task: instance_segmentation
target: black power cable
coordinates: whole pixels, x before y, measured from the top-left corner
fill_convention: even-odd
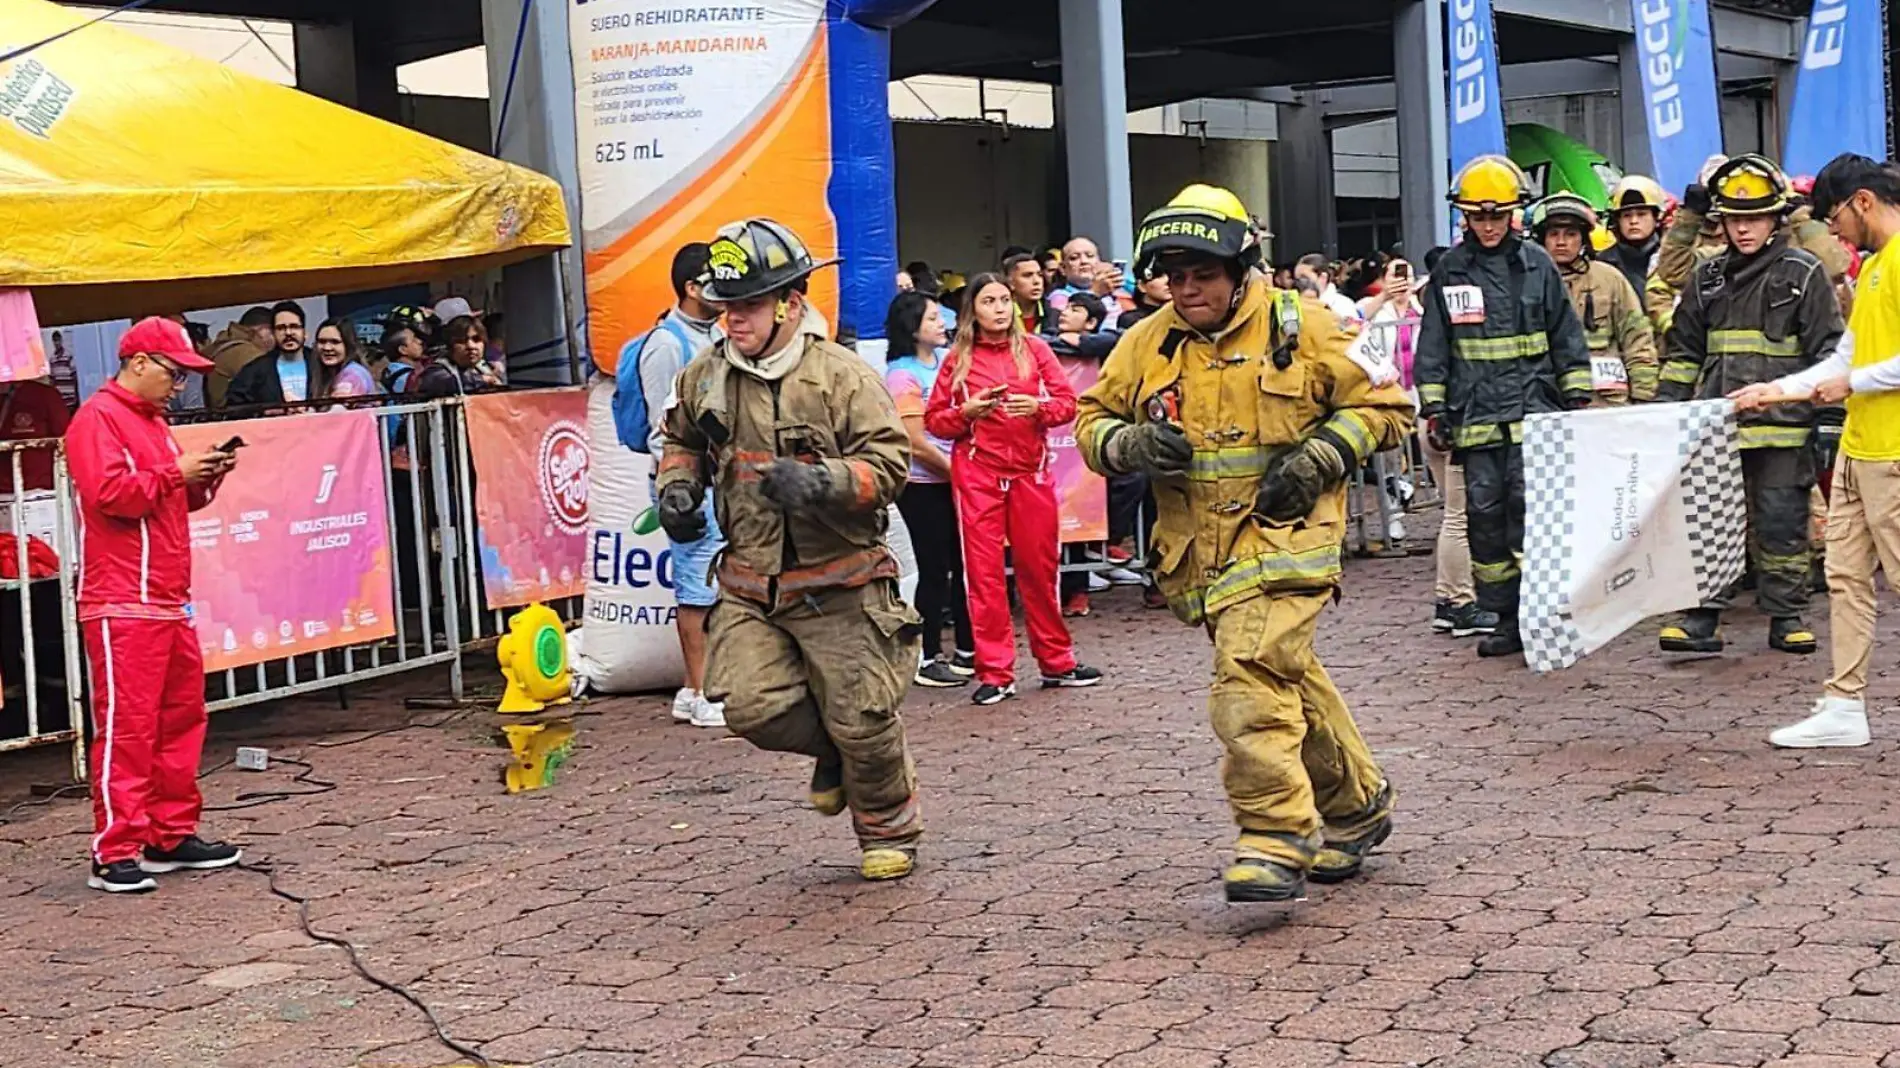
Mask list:
[[[309,917],[309,898],[284,889],[278,884],[276,868],[268,863],[239,863],[239,869],[265,876],[270,894],[297,906],[299,921],[305,935],[313,940],[341,948],[345,951],[355,972],[367,982],[401,998],[423,1014],[441,1045],[485,1068],[494,1068],[493,1062],[477,1049],[458,1041],[449,1034],[431,1007],[419,997],[401,985],[376,975],[363,962],[359,948],[350,940],[316,930]]]
[[[110,11],[105,12],[90,20],[42,39],[14,49],[0,55],[0,65],[26,55],[43,47],[122,13],[147,6],[153,0],[132,0]]]

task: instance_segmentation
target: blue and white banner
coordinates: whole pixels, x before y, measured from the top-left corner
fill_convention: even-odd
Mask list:
[[[1667,191],[1678,194],[1695,181],[1706,160],[1723,152],[1720,105],[1707,0],[1630,0],[1643,83],[1644,100],[1651,151],[1657,179]]]
[[[1447,96],[1449,164],[1453,176],[1475,157],[1488,154],[1505,155],[1506,145],[1499,77],[1499,65],[1491,0],[1449,0],[1446,6],[1448,19],[1446,43],[1449,83]]]
[[[1799,70],[1783,160],[1784,169],[1791,175],[1813,175],[1838,154],[1851,151],[1880,161],[1887,158],[1888,115],[1885,72],[1883,66],[1884,30],[1883,0],[1814,0]]]

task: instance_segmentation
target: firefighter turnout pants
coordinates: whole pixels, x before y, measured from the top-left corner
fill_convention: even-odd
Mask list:
[[[980,461],[960,454],[953,463],[952,480],[963,537],[963,566],[975,652],[976,677],[980,683],[1003,686],[1013,683],[1016,646],[1005,565],[1005,545],[1013,562],[1032,654],[1045,675],[1062,675],[1077,666],[1073,645],[1058,599],[1060,550],[1059,513],[1052,475],[1046,470],[1030,475],[1002,476]]]
[[[167,851],[196,832],[202,804],[197,778],[207,726],[203,662],[197,635],[191,620],[112,617],[84,621],[81,632],[89,665],[93,731],[91,754],[95,832],[91,847],[95,860],[101,864],[137,859],[145,846]]]
[[[1467,534],[1479,607],[1500,615],[1499,633],[1515,633],[1517,626],[1525,519],[1525,495],[1521,446],[1513,444],[1456,453],[1453,460],[1464,468],[1467,512]]]
[[[1772,618],[1800,617],[1810,603],[1809,584],[1813,557],[1810,498],[1816,479],[1813,453],[1807,447],[1743,449],[1741,454],[1748,513],[1748,557],[1756,578],[1756,596],[1761,611]],[[1739,581],[1701,607],[1717,610],[1728,609],[1739,591]]]
[[[1318,615],[1333,595],[1324,591],[1255,596],[1225,609],[1207,623],[1217,651],[1209,707],[1212,727],[1225,749],[1221,775],[1239,832],[1236,854],[1266,859],[1303,870],[1309,868],[1322,836],[1350,841],[1385,813],[1386,805],[1375,811],[1385,779],[1336,687],[1313,650]]]
[[[894,580],[877,580],[863,587],[822,590],[793,600],[772,611],[727,591],[710,614],[705,691],[710,700],[724,702],[728,728],[763,750],[801,754],[840,771],[856,834],[864,848],[914,845],[923,827],[900,708],[919,661],[919,617],[900,600]]]

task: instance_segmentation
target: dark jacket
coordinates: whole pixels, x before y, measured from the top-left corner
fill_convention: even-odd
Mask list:
[[[235,408],[253,405],[285,404],[286,400],[277,367],[277,352],[271,350],[244,366],[233,379],[225,395],[225,407]],[[306,350],[304,355],[308,383],[317,382],[319,363],[313,351]]]
[[[498,387],[482,377],[477,369],[461,369],[445,356],[428,363],[417,375],[414,391],[424,399],[437,399],[476,393],[494,391]]]
[[[1757,254],[1744,258],[1731,249],[1697,266],[1681,298],[1665,340],[1666,353],[1657,400],[1717,399],[1739,388],[1797,373],[1830,356],[1845,328],[1826,267],[1817,257],[1792,243],[1789,232],[1782,230]],[[1803,446],[1817,414],[1813,404],[1802,402],[1776,405],[1740,415],[1742,449]]]
[[[1618,269],[1628,279],[1639,298],[1645,293],[1647,280],[1651,264],[1661,243],[1661,233],[1660,229],[1641,245],[1631,245],[1619,239],[1608,249],[1596,254],[1596,259]]]
[[[1495,250],[1484,250],[1471,238],[1446,253],[1432,274],[1416,349],[1415,372],[1424,417],[1444,417],[1454,449],[1499,447],[1521,441],[1521,422],[1527,414],[1587,406],[1592,397],[1589,349],[1557,266],[1543,249],[1512,234]],[[1446,300],[1473,287],[1483,296],[1483,322],[1453,323]]]

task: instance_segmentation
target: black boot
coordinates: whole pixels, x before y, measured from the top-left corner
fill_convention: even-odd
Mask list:
[[[1717,633],[1720,621],[1720,610],[1698,608],[1685,613],[1679,622],[1664,626],[1659,633],[1659,645],[1662,651],[1688,653],[1720,653],[1724,647],[1724,641]]]
[[[1499,619],[1493,632],[1478,642],[1477,653],[1482,658],[1497,658],[1519,655],[1523,652],[1524,646],[1516,618]]]
[[[1812,654],[1818,650],[1818,642],[1815,635],[1799,617],[1783,617],[1771,620],[1769,646],[1775,650],[1798,655]]]

